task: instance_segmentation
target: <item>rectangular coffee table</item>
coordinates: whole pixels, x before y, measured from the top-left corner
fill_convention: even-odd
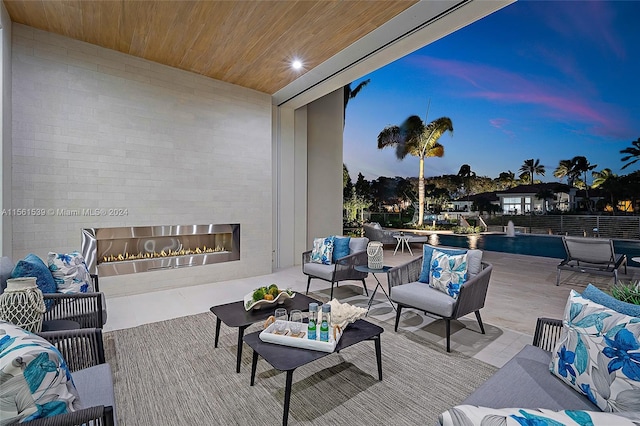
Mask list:
[[[241,359],[243,342],[243,336],[246,328],[255,323],[265,321],[269,316],[273,315],[276,308],[281,307],[285,308],[289,312],[295,309],[303,311],[308,311],[309,303],[322,303],[317,300],[300,293],[296,292],[295,297],[286,299],[283,304],[275,304],[272,306],[265,306],[260,309],[247,311],[245,310],[243,301],[240,301],[214,306],[209,309],[216,317],[216,326],[214,347],[217,349],[218,345],[221,323],[224,322],[228,327],[238,327],[238,339],[237,358],[236,373],[240,372]]]
[[[262,356],[275,369],[286,372],[286,379],[283,418],[283,426],[287,426],[292,384],[293,371],[297,368],[324,357],[331,353],[299,348],[264,342],[259,337],[260,332],[254,332],[244,337],[244,341],[253,349],[251,380],[250,385],[254,386],[258,356]],[[335,352],[366,340],[374,340],[379,380],[382,380],[381,346],[380,335],[385,329],[361,319],[346,327],[341,338],[336,347]]]

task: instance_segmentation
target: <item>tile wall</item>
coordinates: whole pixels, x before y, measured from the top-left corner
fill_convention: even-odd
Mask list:
[[[270,273],[272,258],[272,224],[271,98],[267,95],[22,25],[13,24],[13,79],[12,204],[13,209],[29,209],[26,215],[13,217],[13,256],[15,260],[31,252],[45,258],[49,251],[80,250],[81,228],[92,227],[226,223],[241,223],[241,261],[224,264],[106,278],[100,283],[106,293],[121,295]]]

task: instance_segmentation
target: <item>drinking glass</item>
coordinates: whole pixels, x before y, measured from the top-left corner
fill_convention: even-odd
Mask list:
[[[303,316],[301,310],[292,310],[290,314],[290,325],[292,336],[297,337],[300,335],[302,329],[303,321]]]
[[[288,316],[287,314],[287,310],[284,308],[277,308],[275,311],[275,332],[278,334],[283,334],[285,330],[287,323]]]

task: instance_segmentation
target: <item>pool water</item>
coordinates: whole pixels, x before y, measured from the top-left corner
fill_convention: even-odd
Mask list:
[[[546,235],[518,234],[512,237],[502,234],[476,234],[470,235],[448,234],[431,234],[428,244],[466,248],[475,248],[483,250],[563,259],[567,256],[560,236]],[[640,241],[630,240],[614,240],[614,248],[616,253],[625,253],[627,257],[629,266],[640,266],[640,263],[632,262],[631,257],[640,257]]]

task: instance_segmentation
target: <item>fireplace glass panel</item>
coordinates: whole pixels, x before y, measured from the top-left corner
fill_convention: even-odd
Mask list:
[[[240,259],[240,224],[229,225],[197,225],[103,228],[94,228],[84,229],[82,247],[84,257],[91,273],[96,273],[100,276],[107,276],[216,263]]]

